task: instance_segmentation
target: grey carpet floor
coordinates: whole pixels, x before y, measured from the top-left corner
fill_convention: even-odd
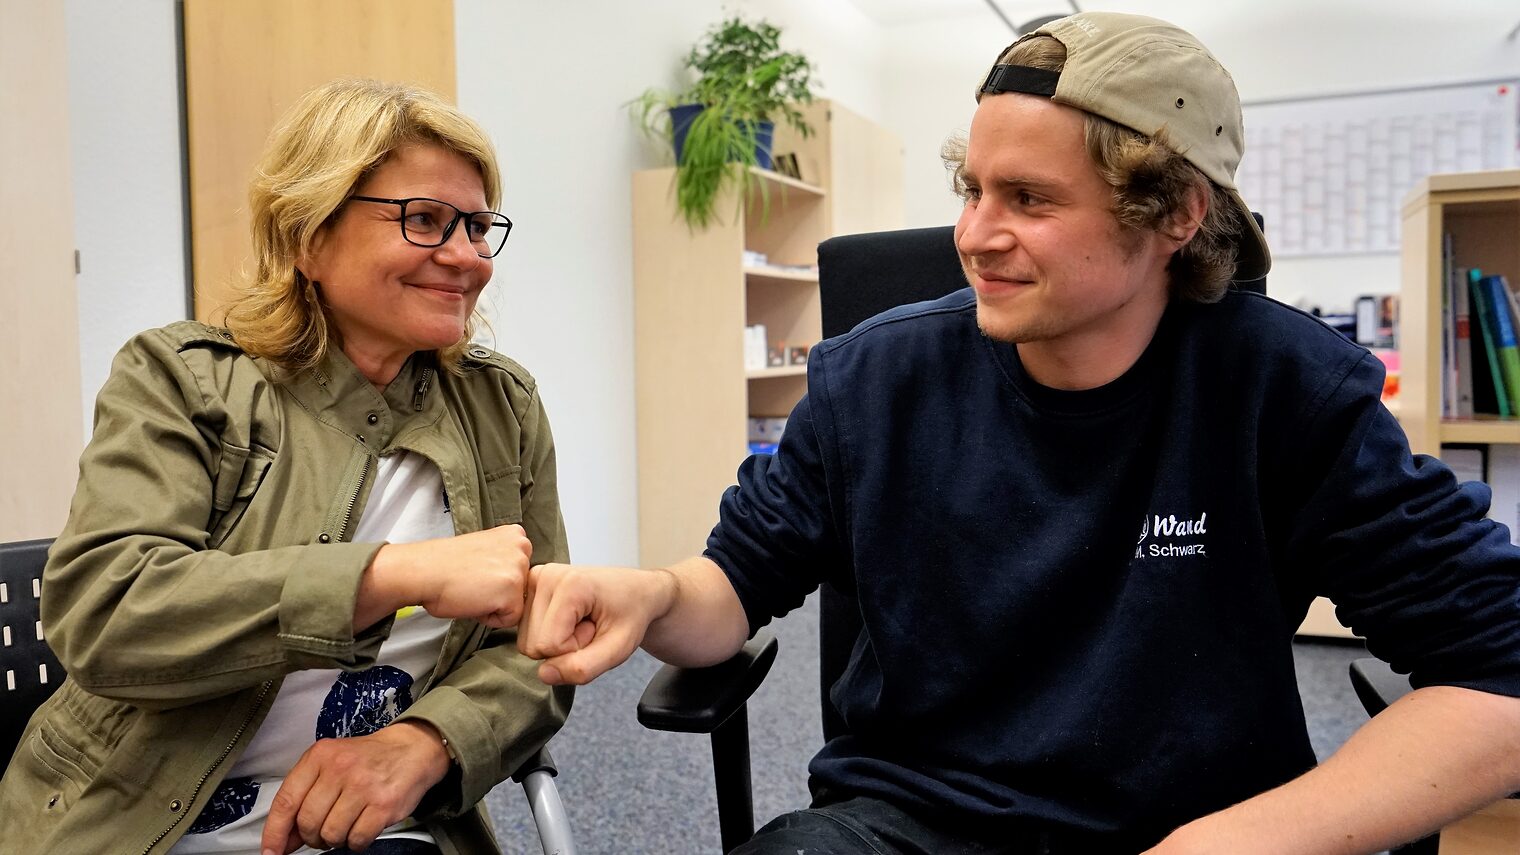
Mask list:
[[[635,720],[636,702],[659,663],[640,651],[630,662],[579,691],[569,723],[549,746],[560,769],[558,785],[574,830],[579,855],[608,855],[630,853],[717,853],[719,846],[709,746],[706,737],[645,731]],[[749,706],[756,824],[807,804],[806,763],[821,744],[818,710],[816,598],[810,598],[804,607],[771,626],[781,643],[777,663]],[[1366,654],[1357,646],[1300,642],[1294,646],[1299,680],[1314,749],[1322,759],[1335,750],[1366,718],[1346,678],[1349,661]],[[539,855],[541,851],[521,789],[509,782],[495,789],[486,800],[506,855]]]

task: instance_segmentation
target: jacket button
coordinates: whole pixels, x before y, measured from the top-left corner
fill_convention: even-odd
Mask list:
[[[182,806],[182,801],[175,799],[169,803],[169,809],[173,812],[179,812]]]
[[[378,415],[374,413],[369,413],[366,420],[368,424],[372,425],[376,425],[379,421]]]
[[[481,347],[475,347],[468,351],[469,355],[478,359],[484,359],[490,357],[490,351]]]
[[[329,543],[331,539],[330,535],[326,533],[320,533],[317,539],[321,543]]]
[[[60,795],[58,794],[53,794],[49,799],[47,803],[47,808],[51,809],[56,806],[57,802],[59,801]]]

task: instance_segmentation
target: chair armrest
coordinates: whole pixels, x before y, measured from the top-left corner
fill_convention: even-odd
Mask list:
[[[515,783],[522,784],[530,774],[540,771],[546,772],[552,777],[557,777],[558,773],[557,767],[547,747],[543,746],[532,755],[512,773],[511,778]]]
[[[732,658],[720,664],[703,668],[679,668],[669,665],[662,667],[649,682],[637,706],[637,719],[645,728],[670,732],[711,733],[742,708],[764,679],[774,662],[778,647],[777,641],[767,633],[761,633],[749,642]]]
[[[1377,715],[1398,699],[1412,690],[1408,677],[1394,672],[1386,663],[1374,658],[1362,658],[1352,662],[1350,666],[1350,679],[1358,696],[1369,716]]]
[[[512,774],[512,780],[521,785],[538,833],[542,850],[547,855],[576,855],[571,826],[557,787],[554,781],[558,771],[546,746],[537,751]]]

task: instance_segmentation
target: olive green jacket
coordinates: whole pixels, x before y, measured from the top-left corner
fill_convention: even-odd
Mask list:
[[[355,635],[352,626],[358,583],[379,545],[346,542],[365,505],[377,458],[404,449],[426,456],[440,468],[455,529],[460,534],[515,521],[525,527],[537,563],[568,560],[557,494],[553,443],[533,379],[516,363],[482,347],[470,350],[462,377],[435,369],[429,354],[418,354],[381,394],[336,348],[315,370],[291,373],[243,353],[225,331],[186,321],[134,337],[118,355],[98,399],[94,435],[83,455],[68,524],[49,554],[41,606],[44,631],[69,678],[33,718],[0,782],[1,849],[19,852],[165,853],[185,832],[258,729],[287,673],[310,668],[362,669],[373,665],[392,618]],[[457,620],[449,627],[434,674],[402,717],[426,720],[446,737],[455,766],[417,810],[446,852],[496,852],[479,800],[552,736],[567,716],[572,693],[543,685],[515,646],[515,633]]]

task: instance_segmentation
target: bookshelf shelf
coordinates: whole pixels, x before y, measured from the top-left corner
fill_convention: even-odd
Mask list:
[[[806,374],[806,365],[791,365],[762,369],[747,370],[746,377],[750,380],[763,380],[787,377],[802,376]]]
[[[792,178],[777,172],[756,167],[749,167],[749,172],[758,179],[759,193],[778,193],[783,199],[794,193],[804,196],[811,196],[821,198],[827,196],[827,191],[822,187]]]
[[[1448,443],[1503,444],[1520,444],[1520,419],[1495,417],[1481,418],[1476,417],[1472,419],[1443,419],[1440,424],[1441,442]]]
[[[746,265],[743,269],[745,276],[751,281],[772,281],[789,283],[818,284],[818,274],[816,270],[808,271],[797,270],[772,266]]]

